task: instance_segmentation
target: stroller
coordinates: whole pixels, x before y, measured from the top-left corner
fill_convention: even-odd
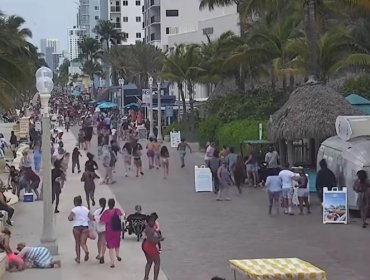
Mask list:
[[[122,234],[122,239],[126,238],[125,237],[125,233],[127,232],[129,236],[130,235],[135,234],[137,238],[137,241],[140,241],[142,237],[146,224],[146,215],[140,214],[140,216],[135,215],[137,214],[132,214],[127,217],[127,220],[122,223],[122,229],[123,227]]]

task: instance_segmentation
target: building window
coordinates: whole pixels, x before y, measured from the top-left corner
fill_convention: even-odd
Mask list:
[[[139,16],[140,17],[136,17],[136,22],[141,22],[141,17]]]
[[[95,6],[95,8],[94,6],[95,10],[99,10],[99,6]]]
[[[136,33],[136,38],[140,39],[141,37],[141,33]]]
[[[95,20],[99,20],[99,16],[95,16]]]
[[[123,17],[123,22],[128,22],[128,17]]]
[[[166,27],[166,34],[170,34],[170,28],[168,27]]]
[[[178,17],[179,13],[179,11],[177,10],[166,10],[166,16],[169,17]]]
[[[128,1],[123,1],[123,6],[128,6]]]
[[[140,0],[138,1],[136,1],[136,6],[140,6],[141,4]]]
[[[123,33],[122,35],[124,39],[128,39],[129,38],[129,34],[127,33]]]
[[[120,1],[116,1],[116,7],[119,7],[120,5]]]

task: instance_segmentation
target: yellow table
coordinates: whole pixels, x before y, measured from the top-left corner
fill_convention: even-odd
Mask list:
[[[238,271],[249,278],[246,279],[255,280],[326,280],[326,272],[318,268],[307,262],[297,258],[279,258],[275,259],[257,259],[235,260],[229,260],[230,265],[234,272],[234,280],[236,280],[236,271]]]

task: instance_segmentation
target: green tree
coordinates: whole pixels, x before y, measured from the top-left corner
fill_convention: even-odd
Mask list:
[[[109,83],[109,53],[111,45],[117,45],[122,43],[120,42],[125,42],[127,37],[127,33],[121,32],[120,29],[117,29],[114,23],[113,23],[108,20],[99,20],[98,24],[95,27],[93,31],[99,36],[104,48],[105,54],[105,67],[106,85],[110,84]],[[118,85],[118,78],[116,70],[113,66],[112,69],[112,81],[113,85]]]

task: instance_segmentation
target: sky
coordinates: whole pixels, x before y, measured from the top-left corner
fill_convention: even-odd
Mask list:
[[[78,5],[77,6],[78,0],[0,0],[0,10],[9,16],[14,14],[23,17],[26,21],[24,27],[31,29],[33,37],[30,41],[35,45],[39,47],[40,43],[40,39],[45,38],[60,39],[60,51],[64,50],[68,50],[68,37],[67,32],[68,28],[72,28],[76,23],[76,17]]]

